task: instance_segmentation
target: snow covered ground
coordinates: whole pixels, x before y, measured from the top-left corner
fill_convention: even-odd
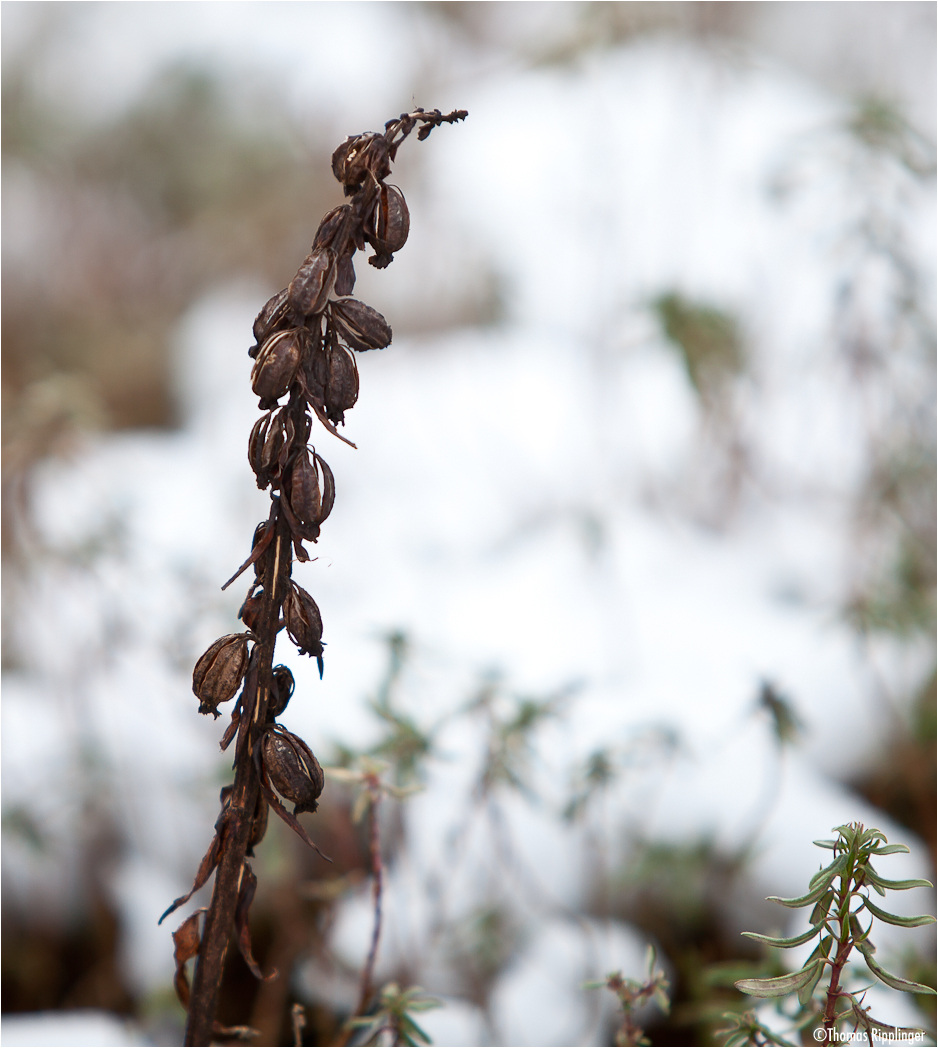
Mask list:
[[[841,822],[863,820],[912,845],[912,856],[890,860],[891,876],[927,876],[927,851],[838,783],[873,753],[890,720],[882,692],[903,696],[928,668],[929,652],[913,644],[862,645],[839,613],[851,586],[851,505],[867,466],[868,435],[888,409],[858,392],[836,343],[840,289],[859,251],[846,234],[865,206],[851,179],[863,149],[842,130],[842,105],[767,62],[727,62],[687,43],[657,41],[617,48],[571,68],[499,74],[453,100],[471,113],[465,125],[436,131],[424,150],[424,185],[411,196],[413,238],[387,273],[363,273],[356,293],[395,321],[396,302],[413,311],[415,291],[444,294],[481,257],[500,282],[506,317],[496,326],[398,338],[388,350],[361,356],[362,395],[345,428],[358,451],[313,432],[337,479],[337,502],[311,563],[295,573],[323,610],[326,678],[285,649],[298,689],[284,722],[323,754],[334,739],[367,746],[375,730],[362,705],[383,671],[382,634],[402,628],[415,644],[405,702],[425,724],[463,704],[484,673],[497,670],[513,691],[541,695],[575,682],[580,688],[564,717],[539,736],[545,783],[602,746],[624,746],[636,729],[659,725],[677,736],[677,755],[614,791],[610,817],[654,839],[687,840],[706,833],[727,849],[745,843],[778,760],[776,743],[754,704],[763,680],[791,698],[807,725],[803,745],[785,758],[751,872],[760,892],[797,895],[818,862],[810,842]],[[187,317],[178,334],[179,389],[187,420],[179,433],[114,433],[90,439],[68,459],[45,461],[32,479],[33,558],[12,628],[26,664],[3,677],[3,808],[26,808],[55,845],[52,856],[5,843],[5,889],[48,909],[68,909],[79,827],[105,790],[131,845],[114,864],[112,888],[124,922],[126,963],[141,993],[166,986],[172,975],[171,933],[154,922],[169,900],[185,891],[205,842],[223,762],[216,748],[218,725],[197,716],[189,681],[193,660],[216,636],[235,630],[243,586],[220,592],[266,509],[244,458],[255,409],[246,350],[252,317],[271,289],[242,285],[218,288]],[[645,943],[623,924],[586,931],[559,918],[544,927],[495,989],[494,1021],[508,1044],[570,1044],[589,1023],[579,985],[616,967],[638,976]],[[725,452],[675,350],[663,338],[648,303],[671,289],[736,313],[745,331],[749,366],[731,389],[732,414],[750,455],[738,497],[725,496]],[[575,910],[590,886],[573,835],[518,807],[516,846],[562,904]],[[414,869],[438,867],[443,828],[456,817],[461,763],[453,759],[408,806]],[[878,169],[918,266],[934,273],[934,196],[884,159]],[[476,1043],[487,1034],[478,1010],[458,1002],[423,1018],[439,1044]],[[421,925],[421,880],[412,871],[391,872],[385,962],[394,959],[396,912]],[[355,964],[367,949],[367,898],[348,903],[337,922],[335,948]],[[873,331],[888,326],[890,287],[871,284],[863,309]],[[915,1021],[902,997],[883,990],[882,1018]],[[472,740],[444,737],[444,749],[467,758]],[[770,192],[787,177],[788,195]]]

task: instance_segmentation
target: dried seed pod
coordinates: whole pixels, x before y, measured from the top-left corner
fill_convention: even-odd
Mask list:
[[[336,252],[330,247],[322,247],[311,252],[297,272],[289,286],[289,301],[296,313],[302,316],[307,316],[320,312],[323,308],[334,285],[336,273]]]
[[[272,526],[269,521],[263,521],[256,526],[252,542],[252,552],[256,547],[262,541],[267,533],[267,529]],[[266,568],[266,559],[269,551],[265,550],[254,562],[255,577],[258,581],[262,581]]]
[[[384,136],[376,133],[370,133],[357,136],[351,136],[334,151],[332,158],[333,173],[339,182],[343,184],[346,196],[350,196],[359,189],[367,174],[371,174],[377,181],[384,179],[390,172],[390,162],[388,156],[388,144]]]
[[[251,835],[246,853],[249,857],[254,855],[254,849],[263,839],[266,833],[268,822],[269,805],[263,791],[259,791],[252,823]]]
[[[286,287],[271,297],[258,314],[254,322],[253,331],[256,343],[248,352],[251,357],[255,358],[262,344],[272,334],[288,326],[292,326],[292,312],[289,307],[288,296],[288,290]]]
[[[295,683],[292,673],[287,666],[281,664],[272,668],[272,678],[271,689],[268,701],[267,714],[268,720],[273,720],[284,712],[294,691]]]
[[[336,295],[343,296],[351,295],[355,282],[355,272],[352,260],[355,248],[355,244],[350,244],[350,248],[339,260],[337,264],[337,272],[334,290]]]
[[[331,305],[331,316],[337,332],[351,348],[360,351],[384,348],[390,344],[392,337],[392,332],[384,317],[371,307],[355,299],[346,298],[334,301]]]
[[[284,413],[282,409],[275,419],[272,411],[255,422],[249,440],[248,458],[257,480],[258,488],[265,489],[279,473],[281,464],[280,459],[285,446],[288,443],[284,428]]]
[[[323,523],[330,515],[334,505],[335,493],[334,475],[325,460],[314,451],[314,460],[322,472],[322,495],[320,512],[318,523]]]
[[[380,254],[390,255],[400,250],[408,239],[410,220],[409,212],[404,196],[397,187],[382,184],[379,188],[374,207],[365,219],[364,226],[365,235],[372,247]]]
[[[303,740],[279,726],[273,726],[267,729],[261,741],[261,761],[263,770],[276,791],[287,800],[295,805],[294,814],[305,812],[315,812],[324,786],[324,775],[318,761]]]
[[[328,247],[333,247],[334,240],[351,208],[347,203],[338,206],[327,213],[322,220],[315,236],[312,248],[314,252],[319,248]]]
[[[322,656],[323,652],[322,636],[323,628],[321,616],[318,607],[309,593],[293,582],[284,603],[284,619],[287,633],[299,649],[299,653],[316,657],[321,677],[323,670]]]
[[[261,408],[271,408],[288,390],[294,378],[300,362],[303,346],[303,329],[297,329],[276,333],[265,342],[256,359],[252,372],[252,387],[260,402]]]
[[[291,472],[290,506],[297,519],[308,525],[318,525],[321,518],[322,500],[317,470],[304,449],[294,462]]]
[[[244,602],[238,614],[238,616],[249,630],[257,633],[260,623],[260,614],[262,609],[264,596],[262,589],[260,592],[251,594]]]
[[[249,660],[248,649],[249,633],[225,635],[213,643],[197,662],[193,672],[193,692],[200,701],[199,712],[203,714],[211,713],[218,718],[217,706],[233,698],[239,688],[248,668]]]
[[[335,423],[344,422],[344,412],[352,407],[357,401],[359,390],[359,377],[356,363],[353,355],[333,338],[327,344],[323,352],[324,376],[324,401],[328,418]]]

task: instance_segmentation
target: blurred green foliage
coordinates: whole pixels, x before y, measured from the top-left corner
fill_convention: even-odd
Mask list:
[[[713,396],[729,378],[740,373],[746,365],[743,344],[737,320],[729,314],[713,306],[691,300],[672,290],[661,295],[652,302],[652,307],[667,337],[680,352],[689,377],[697,392],[706,397]]]

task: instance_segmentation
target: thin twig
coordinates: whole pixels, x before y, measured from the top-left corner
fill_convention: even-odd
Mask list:
[[[376,960],[382,924],[383,871],[381,857],[378,811],[380,792],[373,788],[370,809],[370,853],[373,877],[373,890],[374,922],[370,949],[362,975],[360,997],[356,1015],[363,1014],[371,998],[373,973]]]

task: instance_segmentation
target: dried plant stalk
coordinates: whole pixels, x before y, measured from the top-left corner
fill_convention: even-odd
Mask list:
[[[285,666],[272,666],[277,633],[284,628],[301,653],[315,658],[323,675],[323,621],[313,597],[292,580],[292,562],[310,560],[303,542],[316,542],[335,500],[332,470],[309,443],[314,417],[333,435],[351,444],[337,429],[359,396],[357,353],[389,346],[393,333],[382,315],[351,296],[355,282],[353,255],[369,246],[375,251],[368,262],[384,269],[408,239],[410,216],[402,192],[385,182],[400,145],[415,128],[421,141],[438,125],[463,120],[467,113],[416,110],[386,123],[384,132],[351,136],[333,153],[332,168],[348,200],[322,218],[310,252],[288,286],[266,302],[254,323],[252,387],[265,414],[253,425],[247,456],[260,488],[271,491],[271,515],[256,528],[250,555],[223,588],[253,566],[254,579],[239,613],[247,632],[221,637],[197,662],[192,680],[201,713],[219,716],[218,706],[239,694],[221,743],[223,751],[235,740],[234,785],[223,788],[216,832],[189,893],[172,903],[160,921],[186,902],[215,872],[214,891],[199,934],[197,912],[174,933],[177,991],[188,1014],[185,1045],[210,1045],[213,1036],[253,1036],[249,1028],[223,1028],[214,1018],[231,931],[245,960],[257,978],[264,978],[252,956],[248,917],[257,881],[247,861],[264,835],[270,808],[310,846],[317,847],[295,817],[301,811],[315,812],[323,786],[323,772],[308,745],[276,723],[293,694],[293,676]],[[193,957],[197,961],[190,991],[185,965]],[[362,987],[369,995],[372,954]],[[282,801],[294,803],[291,814]]]

